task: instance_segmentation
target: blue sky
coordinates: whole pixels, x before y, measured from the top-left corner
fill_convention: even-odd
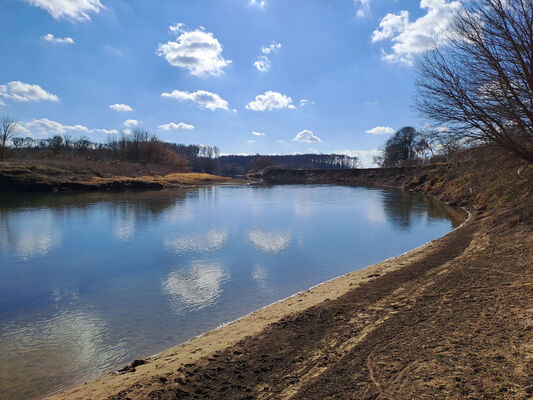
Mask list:
[[[225,0],[3,0],[0,5],[0,38],[4,62],[0,63],[0,113],[13,117],[20,123],[19,136],[47,137],[55,134],[84,135],[95,141],[105,141],[108,136],[137,126],[150,130],[166,141],[218,145],[223,153],[246,153],[343,152],[369,160],[391,133],[405,125],[420,126],[424,123],[411,108],[415,74],[412,62],[447,28],[451,9],[458,4],[447,0]]]

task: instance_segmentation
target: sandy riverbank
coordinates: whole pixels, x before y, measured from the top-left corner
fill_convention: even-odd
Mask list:
[[[419,169],[388,171],[381,177],[374,171],[373,183],[403,185],[470,208],[472,216],[466,224],[446,236],[403,255],[335,279],[255,312],[226,326],[168,350],[121,374],[109,374],[89,383],[51,397],[55,399],[101,399],[192,398],[225,399],[280,398],[309,399],[313,398],[404,399],[524,399],[533,395],[533,237],[532,188],[533,168],[501,154],[477,154],[455,165],[450,164]],[[331,183],[360,183],[346,172],[329,176]],[[328,182],[327,173],[309,173],[309,182]],[[290,174],[285,174],[285,182],[290,181]]]

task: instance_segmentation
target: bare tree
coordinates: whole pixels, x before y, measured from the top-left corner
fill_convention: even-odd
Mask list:
[[[7,145],[7,141],[11,139],[14,133],[15,129],[17,125],[16,121],[7,116],[3,116],[0,124],[0,161],[4,160],[5,149]]]
[[[441,130],[440,134],[462,139],[495,143],[513,152],[533,164],[533,3],[529,0],[462,0],[459,8],[454,13],[453,28],[442,44],[424,55],[418,63],[417,95],[415,101],[415,108],[438,125],[446,126],[449,130]]]
[[[381,159],[376,158],[373,160],[383,167],[390,167],[399,166],[410,160],[416,160],[421,152],[425,152],[425,142],[420,137],[415,128],[411,127],[403,127],[386,141]]]

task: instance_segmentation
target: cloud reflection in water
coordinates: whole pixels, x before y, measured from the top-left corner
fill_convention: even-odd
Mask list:
[[[162,285],[162,290],[164,294],[168,295],[173,308],[178,312],[185,311],[185,309],[194,310],[199,310],[208,306],[215,304],[218,300],[222,292],[222,284],[229,278],[219,262],[209,262],[193,261],[191,265],[186,269],[176,269],[170,272],[168,276]]]
[[[54,215],[50,210],[44,211],[39,210],[35,212],[28,212],[8,214],[7,220],[2,223],[2,231],[0,235],[0,248],[4,248],[9,249],[25,260],[33,258],[46,256],[52,249],[60,245],[62,240],[61,232]]]
[[[290,244],[292,237],[291,233],[275,232],[265,232],[261,230],[254,230],[249,232],[248,238],[254,245],[258,249],[264,252],[271,253],[278,253],[288,247]]]
[[[174,238],[165,240],[164,243],[166,249],[177,254],[185,252],[210,252],[221,248],[226,244],[228,237],[228,233],[224,231],[220,231],[215,229],[212,229],[204,234],[194,234],[184,235]]]

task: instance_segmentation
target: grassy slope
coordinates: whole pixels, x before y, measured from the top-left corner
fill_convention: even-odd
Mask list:
[[[166,167],[158,166],[145,166],[130,163],[86,162],[77,162],[40,163],[32,162],[6,162],[0,163],[0,191],[39,191],[62,190],[91,190],[114,189],[136,189],[147,188],[154,189],[170,187],[209,184],[209,183],[230,181],[230,179],[209,174],[201,173],[177,173]]]

